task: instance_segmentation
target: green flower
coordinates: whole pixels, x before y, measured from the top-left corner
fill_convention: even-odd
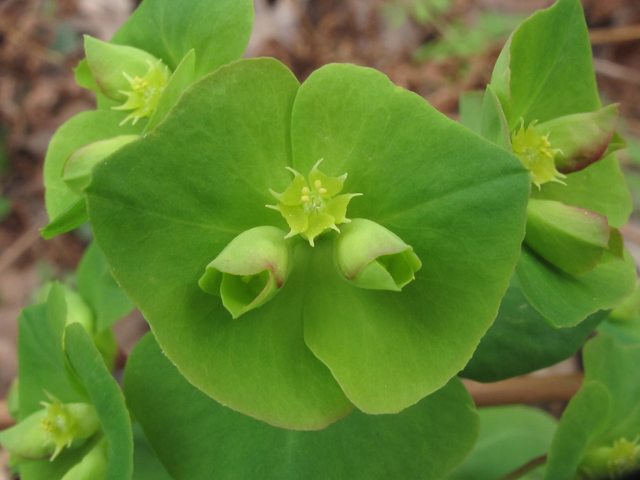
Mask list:
[[[165,89],[171,74],[167,66],[163,64],[161,60],[157,60],[155,64],[148,60],[149,70],[143,77],[136,76],[132,78],[126,72],[122,72],[124,76],[130,84],[131,90],[120,90],[121,93],[127,96],[127,100],[123,105],[111,108],[114,110],[134,110],[120,122],[120,125],[125,124],[128,120],[133,119],[132,123],[134,126],[141,117],[150,117],[153,113]]]
[[[298,234],[309,241],[310,245],[314,247],[314,238],[331,228],[339,233],[340,231],[336,225],[351,222],[346,216],[347,206],[352,198],[363,194],[347,194],[337,195],[342,189],[347,175],[346,173],[339,177],[330,177],[319,171],[317,167],[324,159],[320,159],[313,167],[309,175],[309,184],[301,174],[289,167],[285,167],[294,174],[294,179],[282,194],[277,193],[270,189],[271,194],[281,203],[274,205],[265,205],[269,208],[279,211],[287,222],[291,230],[285,238],[291,237]]]
[[[521,119],[522,124],[519,130],[512,133],[512,143],[513,151],[530,173],[531,179],[533,184],[540,188],[542,184],[552,181],[566,185],[559,179],[567,178],[557,171],[554,160],[556,155],[562,150],[552,148],[549,138],[550,133],[540,136],[533,128],[536,122],[534,120],[525,130],[524,123],[524,119]]]

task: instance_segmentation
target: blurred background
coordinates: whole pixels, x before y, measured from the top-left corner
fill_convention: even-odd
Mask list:
[[[94,108],[94,94],[76,85],[72,70],[83,56],[82,35],[87,34],[108,41],[139,3],[135,0],[0,0],[0,399],[4,398],[17,369],[17,317],[21,309],[30,303],[38,286],[51,279],[65,279],[73,283],[72,275],[92,234],[85,227],[45,242],[37,231],[47,223],[42,176],[43,159],[51,136],[60,125],[79,112]],[[553,4],[553,0],[255,0],[256,22],[246,57],[273,56],[289,66],[301,82],[318,67],[331,62],[349,62],[382,70],[395,83],[419,94],[443,113],[457,120],[458,98],[464,90],[483,89],[489,81],[494,62],[510,32],[530,13]],[[590,29],[599,87],[604,103],[621,102],[621,131],[630,146],[619,155],[636,205],[640,205],[640,0],[582,0]],[[114,327],[124,355],[148,328],[139,314],[133,314]],[[629,248],[640,261],[640,222],[640,215],[634,214],[633,220],[623,231]]]

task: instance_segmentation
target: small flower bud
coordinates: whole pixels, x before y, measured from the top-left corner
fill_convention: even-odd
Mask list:
[[[606,217],[597,214],[588,210],[567,205],[554,201],[531,199],[527,207],[526,244],[538,254],[546,260],[562,270],[574,276],[584,275],[593,269],[599,262],[604,253],[609,248],[610,230]]]
[[[617,127],[619,110],[618,105],[613,104],[594,112],[576,114],[560,117],[544,123],[534,125],[534,130],[541,135],[547,135],[552,139],[553,145],[558,151],[555,157],[555,164],[558,171],[564,174],[575,172],[585,168],[602,158],[606,153],[610,153],[614,150],[608,150]],[[625,144],[618,144],[616,148],[624,148]]]
[[[45,431],[41,428],[42,422],[47,416],[47,411],[42,409],[26,417],[16,425],[10,428],[0,432],[0,445],[12,455],[24,460],[38,460],[48,458],[55,452],[55,445],[49,442]]]
[[[136,135],[123,135],[112,138],[91,143],[75,151],[67,160],[64,167],[63,176],[63,180],[72,191],[79,195],[82,195],[82,190],[89,182],[92,169],[99,162],[123,146],[139,137]]]
[[[640,446],[637,438],[632,442],[625,439],[627,438],[622,438],[613,442],[613,446],[604,446],[589,450],[585,455],[582,460],[579,470],[581,478],[592,480],[598,480],[606,478],[616,479],[640,470]]]
[[[52,460],[65,448],[78,448],[91,436],[98,431],[100,425],[98,417],[92,405],[80,403],[63,404],[53,396],[49,395],[52,400],[51,404],[42,402],[45,408],[30,415],[13,427],[0,432],[0,445],[13,455],[25,460],[38,460],[48,458]]]
[[[95,39],[89,36],[85,36],[85,49],[87,57],[87,62],[96,84],[102,93],[109,98],[125,104],[113,109],[124,110],[134,110],[123,120],[122,124],[133,118],[134,125],[140,118],[151,116],[166,86],[171,75],[169,68],[159,59],[144,51],[133,47],[112,44]]]
[[[351,223],[344,225],[336,238],[334,250],[335,257],[339,270],[352,285],[367,289],[400,291],[402,287],[414,279],[415,272],[419,270],[422,265],[419,259],[413,251],[412,247],[406,244],[395,234],[375,222],[363,219],[353,219]]]
[[[232,240],[229,244],[207,267],[206,271],[199,281],[199,285],[205,292],[220,296],[225,307],[231,314],[234,319],[249,311],[262,305],[271,299],[283,285],[290,270],[292,252],[290,242],[285,239],[285,232],[271,226],[261,226],[244,232]]]
[[[100,429],[100,421],[93,405],[82,403],[76,403],[62,404],[58,399],[51,395],[47,394],[53,403],[41,402],[45,408],[47,413],[46,417],[42,419],[41,428],[46,432],[47,443],[51,443],[56,447],[50,460],[53,460],[65,447],[70,448],[76,448],[80,446],[90,437]]]

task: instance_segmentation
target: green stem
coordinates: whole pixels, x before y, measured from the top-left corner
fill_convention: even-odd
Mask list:
[[[533,459],[520,467],[504,476],[499,478],[498,480],[515,480],[520,478],[526,474],[539,466],[544,464],[547,459],[547,455],[545,454]]]

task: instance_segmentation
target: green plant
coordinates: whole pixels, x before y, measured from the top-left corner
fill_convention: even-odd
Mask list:
[[[634,407],[640,395],[631,376],[638,340],[623,328],[590,341],[585,349],[586,382],[559,422],[521,407],[477,412],[458,375],[486,382],[527,373],[573,355],[610,312],[633,292],[637,274],[617,228],[626,222],[632,204],[614,154],[624,143],[617,133],[617,107],[599,105],[586,26],[579,0],[563,0],[523,21],[504,48],[486,92],[463,97],[463,127],[436,111],[421,98],[394,85],[381,72],[351,65],[326,65],[300,84],[285,66],[273,59],[242,59],[224,65],[201,36],[206,11],[244,28],[226,29],[237,59],[246,40],[247,6],[223,1],[178,4],[162,0],[147,0],[109,45],[86,39],[87,59],[76,71],[80,84],[97,90],[99,108],[60,128],[47,157],[47,201],[52,222],[43,233],[50,236],[89,220],[97,243],[87,254],[78,277],[79,294],[54,284],[43,304],[26,309],[20,321],[20,380],[12,401],[19,423],[0,435],[25,480],[161,478],[189,479],[318,478],[491,478],[516,470],[508,479],[543,474],[549,479],[611,477],[634,468],[638,453],[633,433],[640,434]],[[153,330],[137,345],[126,365],[123,386],[132,426],[122,396],[108,372],[111,357],[100,350],[99,332],[125,312],[110,309],[123,291],[140,309]],[[60,400],[59,411],[85,409],[74,421],[92,423],[60,450],[34,423],[47,392]],[[512,453],[507,462],[491,442],[522,437],[524,429],[535,430],[520,443],[504,442]],[[602,331],[614,331],[615,317],[635,318],[636,304],[622,305]],[[79,297],[95,322],[74,322]],[[162,42],[149,34],[155,24],[163,25]]]

